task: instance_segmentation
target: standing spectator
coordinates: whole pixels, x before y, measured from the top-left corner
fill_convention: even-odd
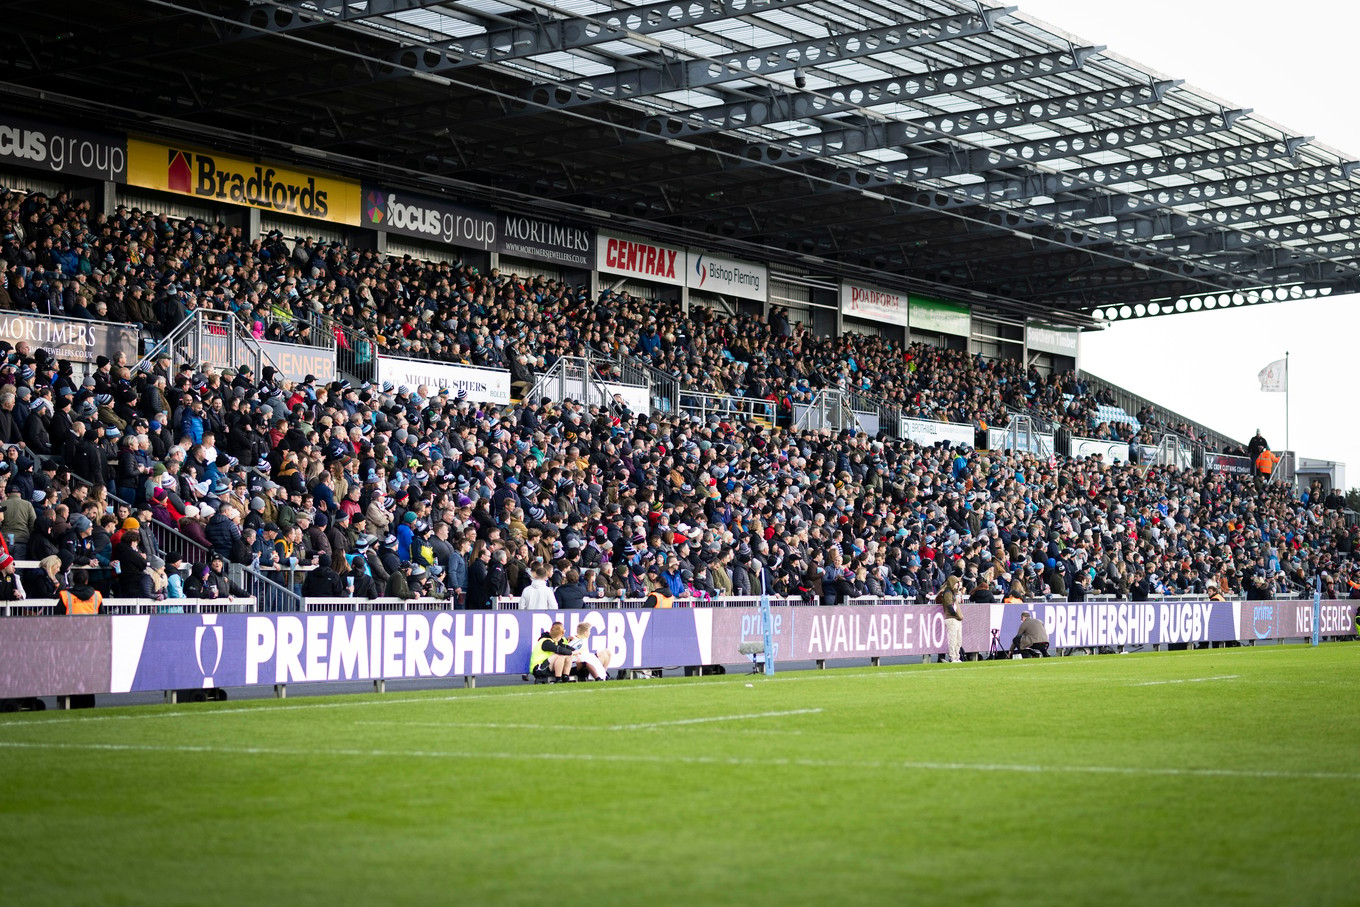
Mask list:
[[[81,568],[73,571],[71,588],[58,590],[57,599],[65,614],[74,616],[81,615],[97,615],[103,607],[103,595],[90,586],[88,570]]]
[[[520,610],[555,610],[560,606],[553,589],[549,588],[548,581],[551,571],[545,563],[537,563],[531,568],[532,580],[529,586],[522,591],[520,598]]]
[[[943,610],[947,645],[947,659],[951,664],[962,661],[961,653],[962,641],[962,614],[959,608],[961,593],[961,581],[958,574],[953,574],[946,581],[937,598],[937,602]]]
[[[558,608],[565,610],[585,610],[586,589],[581,580],[580,572],[573,567],[567,570],[564,576],[564,583],[554,591]]]
[[[20,487],[17,481],[11,479],[8,486],[8,493],[3,505],[3,531],[8,543],[8,551],[13,557],[21,559],[27,554],[28,541],[36,520],[36,513],[32,504],[22,496]]]

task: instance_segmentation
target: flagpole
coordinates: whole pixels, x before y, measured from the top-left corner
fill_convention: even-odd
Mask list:
[[[1290,392],[1289,369],[1289,352],[1286,350],[1285,365],[1285,372],[1286,410],[1286,442],[1284,455],[1287,459],[1289,455],[1290,415],[1289,406]]]

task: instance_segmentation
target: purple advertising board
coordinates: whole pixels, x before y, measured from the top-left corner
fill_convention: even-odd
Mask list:
[[[615,668],[700,664],[704,659],[694,611],[631,610],[566,612],[476,611],[430,611],[311,614],[220,614],[113,617],[111,692],[120,692],[285,683],[384,679],[446,678],[466,675],[527,673],[532,642],[557,619],[565,621],[571,631],[583,620],[595,627],[590,648],[610,647]]]
[[[739,662],[741,644],[763,639],[759,610],[752,607],[657,610],[355,612],[314,614],[200,614],[94,617],[20,617],[0,619],[0,698],[271,684],[527,673],[532,642],[557,619],[571,632],[581,621],[593,625],[591,649],[609,647],[614,668],[653,668]],[[1310,637],[1314,610],[1311,601],[1252,602],[963,604],[965,651],[987,653],[995,643],[1008,649],[1025,609],[1035,613],[1048,629],[1053,649],[1063,649]],[[777,662],[939,654],[945,650],[944,620],[938,606],[861,605],[831,608],[780,606],[771,608],[773,655]],[[1354,637],[1355,602],[1329,600],[1320,606],[1319,629],[1323,637]]]

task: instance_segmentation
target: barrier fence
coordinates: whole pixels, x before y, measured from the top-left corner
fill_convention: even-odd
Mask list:
[[[594,626],[590,648],[611,650],[611,667],[625,670],[738,663],[744,647],[763,638],[760,609],[746,602],[732,607],[652,609],[587,607],[571,611],[450,611],[443,602],[382,600],[353,612],[347,599],[307,602],[308,613],[211,613],[243,602],[197,603],[198,613],[161,613],[180,602],[113,602],[130,613],[104,617],[37,616],[0,622],[0,699],[274,684],[280,694],[287,683],[445,678],[527,674],[531,645],[557,619],[571,628],[584,621]],[[1053,649],[1147,646],[1304,638],[1313,635],[1315,608],[1312,601],[1233,602],[1165,601],[962,605],[964,651],[982,653],[1008,644],[1018,630],[1022,610],[1032,610],[1047,627]],[[770,657],[787,662],[939,655],[946,650],[942,609],[931,605],[859,604],[828,608],[773,604]],[[1319,635],[1329,638],[1354,638],[1354,601],[1328,601],[1316,606]]]

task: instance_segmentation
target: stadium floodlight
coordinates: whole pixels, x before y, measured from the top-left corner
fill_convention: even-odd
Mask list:
[[[1236,306],[1242,306],[1246,301],[1246,297],[1241,293],[1235,293],[1232,297],[1232,304]]]
[[[1144,304],[1140,303],[1134,306],[1134,311],[1137,317],[1142,317],[1147,313],[1147,308]]]
[[[1120,317],[1126,319],[1132,317],[1132,309],[1127,305],[1125,305],[1120,308],[1119,313]]]
[[[1153,302],[1148,304],[1147,310],[1149,315],[1157,315],[1161,313],[1162,308],[1160,304],[1155,302]]]
[[[1187,311],[1189,307],[1187,302],[1184,298],[1176,301],[1175,306],[1175,310],[1179,313],[1183,313]]]

